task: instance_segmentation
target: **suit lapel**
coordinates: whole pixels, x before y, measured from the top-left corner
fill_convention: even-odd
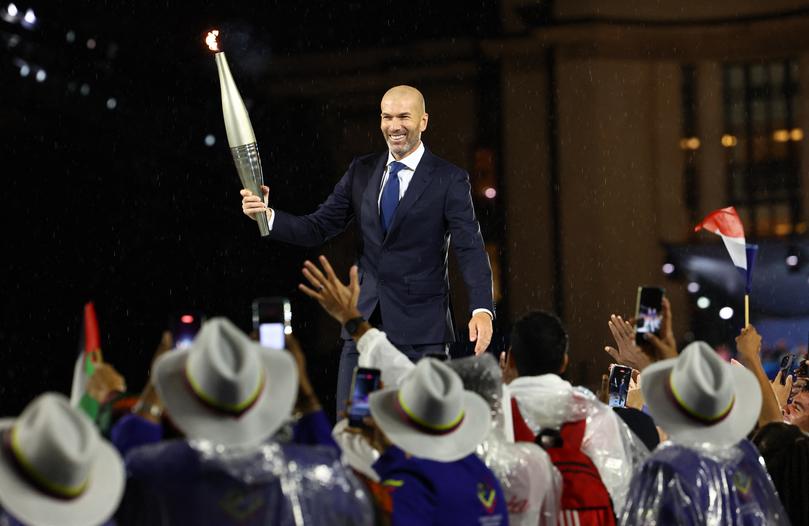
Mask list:
[[[382,177],[385,167],[385,163],[388,154],[386,152],[379,157],[377,161],[373,165],[363,196],[362,207],[362,220],[364,224],[363,231],[370,233],[380,245],[383,240],[383,233],[379,217],[378,202],[378,196]]]
[[[397,229],[410,209],[423,193],[432,181],[431,173],[435,169],[433,155],[426,149],[415,171],[405,194],[399,203],[393,218],[388,234],[385,238],[387,240],[392,232]]]

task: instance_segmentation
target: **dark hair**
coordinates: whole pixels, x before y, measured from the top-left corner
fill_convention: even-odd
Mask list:
[[[752,439],[762,456],[775,487],[793,526],[809,526],[809,515],[806,510],[806,497],[809,492],[809,438],[796,426],[783,423],[771,423],[758,430]]]
[[[517,372],[522,376],[535,376],[545,374],[556,374],[560,373],[568,347],[568,335],[558,317],[551,313],[543,311],[530,311],[515,322],[511,335],[511,347]]]

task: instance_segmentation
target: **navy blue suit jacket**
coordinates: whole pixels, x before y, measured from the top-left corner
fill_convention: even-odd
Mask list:
[[[269,238],[307,247],[318,246],[346,229],[353,220],[360,228],[358,261],[361,289],[358,308],[367,320],[378,304],[381,310],[383,328],[392,342],[400,344],[432,344],[455,341],[450,308],[447,262],[450,239],[468,291],[470,308],[484,308],[494,312],[491,269],[471,199],[469,177],[465,171],[426,150],[398,207],[387,235],[383,235],[378,208],[378,198],[388,152],[355,158],[326,201],[311,215],[296,216],[277,210]]]

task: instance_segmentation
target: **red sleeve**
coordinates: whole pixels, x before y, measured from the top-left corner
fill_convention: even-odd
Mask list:
[[[525,422],[520,412],[516,399],[511,399],[512,420],[515,442],[529,442],[534,443],[536,437],[534,434]]]

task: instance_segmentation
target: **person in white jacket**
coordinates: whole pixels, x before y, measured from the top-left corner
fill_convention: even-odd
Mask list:
[[[632,476],[648,454],[648,450],[612,409],[599,401],[593,393],[584,387],[575,387],[561,378],[568,365],[568,335],[558,318],[549,312],[533,311],[520,318],[514,325],[509,352],[503,361],[504,377],[509,381],[506,391],[508,396],[516,399],[520,415],[535,435],[546,429],[558,430],[563,424],[587,419],[581,450],[593,461],[613,502],[615,513],[621,513]]]
[[[492,430],[478,446],[477,454],[499,479],[508,505],[509,524],[520,526],[555,526],[562,489],[561,476],[544,450],[535,444],[508,442],[506,437],[502,405],[503,386],[501,372],[491,354],[452,361],[448,364],[463,380],[464,388],[480,394],[489,404],[492,412]],[[392,344],[384,333],[363,322],[352,335],[355,339],[359,353],[359,366],[381,369],[381,379],[385,387],[398,387],[415,365]],[[317,300],[328,313],[342,323],[355,317],[359,286],[355,267],[351,268],[349,286],[344,285],[336,276],[325,257],[321,257],[322,272],[311,264],[306,267],[322,289],[318,290],[304,286],[300,289]],[[375,473],[369,468],[375,459],[373,449],[362,443],[357,434],[346,432],[346,421],[342,420],[335,426],[334,437],[344,451],[346,460],[353,468],[374,480]]]

